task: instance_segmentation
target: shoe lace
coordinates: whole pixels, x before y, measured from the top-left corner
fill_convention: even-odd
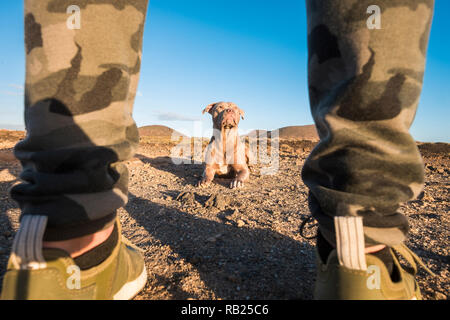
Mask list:
[[[399,254],[409,263],[413,270],[413,274],[416,275],[418,270],[417,263],[426,271],[432,276],[436,276],[415,253],[404,244],[402,243],[403,244],[393,246],[391,247],[395,252]]]
[[[302,218],[302,222],[299,228],[301,236],[306,239],[312,239],[317,238],[317,232],[315,235],[311,236],[306,236],[304,233],[304,229],[309,229],[314,227],[318,225],[318,223],[317,222],[312,225],[308,227],[305,226],[312,220],[314,220],[314,217],[310,215],[303,219]]]

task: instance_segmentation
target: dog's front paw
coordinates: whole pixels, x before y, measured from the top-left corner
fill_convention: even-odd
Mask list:
[[[238,179],[234,179],[230,184],[230,188],[232,189],[236,188],[240,188],[244,187],[244,182]]]
[[[197,187],[202,188],[207,186],[212,182],[208,180],[209,179],[203,178],[199,180],[196,185]]]

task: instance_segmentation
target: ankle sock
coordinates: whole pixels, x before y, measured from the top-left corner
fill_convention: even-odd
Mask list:
[[[119,237],[118,231],[117,224],[115,224],[112,232],[108,239],[96,247],[77,257],[73,259],[76,264],[81,270],[85,270],[89,269],[98,265],[107,259],[111,254],[117,244]]]

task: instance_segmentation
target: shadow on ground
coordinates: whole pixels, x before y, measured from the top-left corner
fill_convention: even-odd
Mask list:
[[[13,228],[10,220],[6,213],[11,209],[17,209],[18,207],[17,203],[10,198],[9,193],[10,188],[18,181],[17,176],[16,179],[11,181],[6,181],[0,182],[0,201],[1,205],[0,212],[0,292],[1,292],[4,274],[6,271],[7,263],[9,256],[15,231]],[[8,170],[11,175],[15,176],[13,170]],[[5,169],[7,169],[0,165],[0,171]]]
[[[150,158],[142,154],[137,154],[136,157],[144,163],[149,164],[156,169],[168,172],[178,177],[182,181],[183,185],[190,185],[195,186],[200,179],[205,167],[205,163],[185,163],[186,159],[166,156],[161,156],[153,158]],[[231,171],[229,174],[223,175],[216,175],[211,184],[213,185],[217,184],[228,188],[233,177]],[[251,175],[255,169],[254,166],[250,166]]]
[[[310,262],[312,247],[306,243],[300,243],[277,232],[267,229],[239,227],[198,217],[178,209],[168,208],[164,206],[130,194],[129,202],[125,208],[132,217],[163,245],[168,245],[179,257],[192,264],[197,270],[202,280],[209,289],[213,291],[216,297],[227,299],[310,299],[314,274],[314,269]],[[172,292],[174,299],[187,299],[186,293],[178,284],[180,279],[171,279]],[[219,216],[226,216],[227,212],[219,212]]]

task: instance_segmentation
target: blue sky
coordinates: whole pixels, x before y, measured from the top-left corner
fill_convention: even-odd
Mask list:
[[[207,135],[210,127],[210,116],[201,114],[202,109],[209,103],[217,101],[233,101],[245,110],[246,116],[240,125],[243,132],[253,129],[273,129],[290,125],[313,124],[308,105],[306,63],[306,17],[304,1],[246,0],[151,0],[145,29],[143,58],[140,83],[133,114],[138,125],[163,124],[188,134]],[[450,1],[437,0],[434,20],[432,29],[423,90],[418,112],[411,131],[416,140],[450,142],[450,80],[450,38],[448,34],[450,27]],[[24,70],[23,17],[23,1],[1,1],[0,8],[0,35],[3,40],[0,52],[0,128],[23,128],[23,92]]]

